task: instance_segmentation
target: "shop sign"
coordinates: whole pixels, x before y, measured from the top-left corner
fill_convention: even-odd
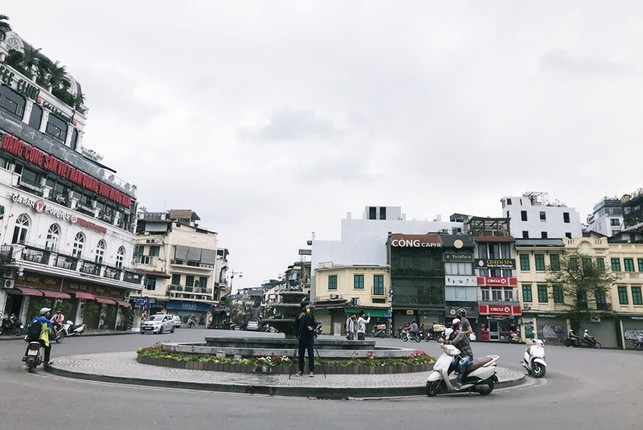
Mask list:
[[[391,247],[406,248],[421,248],[442,247],[442,244],[438,235],[414,235],[392,234],[390,237],[390,243]]]
[[[406,315],[414,315],[414,310],[406,310]]]
[[[448,252],[444,254],[444,262],[473,262],[474,260],[473,256],[474,255],[470,254],[448,253]]]
[[[445,278],[445,286],[474,286],[477,284],[475,276],[459,275],[447,275]]]
[[[517,278],[513,277],[477,277],[477,286],[497,286],[504,287],[517,286]]]
[[[475,266],[479,269],[515,269],[515,259],[475,259]]]
[[[487,304],[479,304],[479,315],[492,315],[511,316],[515,316],[522,315],[522,311],[520,305]]]

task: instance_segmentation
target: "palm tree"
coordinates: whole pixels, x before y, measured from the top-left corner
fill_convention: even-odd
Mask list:
[[[9,18],[8,16],[4,15],[0,15],[0,41],[5,39],[6,35],[7,32],[11,31],[11,26],[6,22]]]
[[[23,66],[24,64],[25,69],[30,71],[30,74],[34,66],[37,66],[39,58],[42,54],[40,52],[40,48],[34,49],[31,45],[24,43],[24,50],[22,60]]]
[[[65,80],[66,72],[64,66],[59,66],[59,61],[54,62],[56,63],[51,64],[49,71],[49,83],[52,88],[60,88],[64,86],[63,83]],[[67,87],[69,84],[67,81]]]

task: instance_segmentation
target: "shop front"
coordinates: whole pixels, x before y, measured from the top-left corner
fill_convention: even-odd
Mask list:
[[[519,317],[522,316],[522,310],[519,304],[489,303],[481,303],[478,308],[480,331],[480,340],[485,341],[499,342],[500,341],[508,342],[515,333],[522,337],[522,331],[520,325]]]

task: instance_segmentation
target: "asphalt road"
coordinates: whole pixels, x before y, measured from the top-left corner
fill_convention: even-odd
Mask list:
[[[642,389],[643,351],[593,350],[546,346],[548,370],[545,379],[530,381],[523,386],[496,390],[489,396],[458,394],[428,398],[424,396],[370,400],[325,400],[233,394],[112,384],[57,377],[38,369],[37,374],[28,374],[20,359],[26,346],[21,340],[0,341],[0,376],[2,396],[0,403],[0,429],[14,430],[44,428],[53,430],[98,429],[261,429],[423,429],[427,428],[540,430],[545,429],[642,429]],[[132,350],[161,341],[201,342],[210,331],[195,329],[179,329],[174,334],[107,336],[69,338],[53,347],[52,360],[58,356]],[[519,370],[524,345],[473,343],[475,355],[491,353],[500,355],[500,366]],[[437,356],[440,350],[435,342],[405,343],[396,339],[378,339],[378,344],[417,347]],[[218,332],[233,335],[276,336],[270,334],[241,332]]]

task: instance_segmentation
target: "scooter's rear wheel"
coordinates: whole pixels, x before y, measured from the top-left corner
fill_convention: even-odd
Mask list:
[[[436,381],[428,381],[426,385],[427,396],[429,397],[433,397],[437,395],[442,389],[444,382],[443,380],[440,380]]]
[[[479,390],[478,390],[481,395],[489,395],[493,391],[495,382],[492,378],[491,378],[487,381],[485,386],[481,386]]]
[[[36,366],[36,362],[34,357],[33,356],[29,356],[27,359],[27,363],[28,371],[29,373],[33,373]]]
[[[540,378],[544,376],[546,372],[546,367],[540,364],[541,363],[533,362],[531,372],[534,378]]]

